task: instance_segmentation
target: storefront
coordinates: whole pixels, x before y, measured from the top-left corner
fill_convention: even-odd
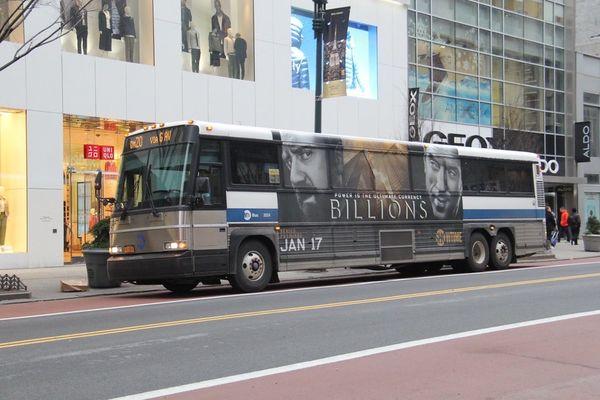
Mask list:
[[[93,0],[82,10],[82,6],[87,4],[89,0],[61,0],[61,6],[62,18],[65,24],[73,28],[71,32],[61,38],[62,47],[64,51],[75,53],[92,55],[100,57],[123,61],[152,65],[154,64],[154,41],[153,2],[149,0]]]
[[[144,124],[137,122],[112,120],[65,115],[63,119],[64,129],[64,166],[63,170],[64,184],[64,198],[63,202],[64,216],[64,243],[65,261],[69,262],[76,258],[81,256],[82,245],[92,240],[92,236],[89,232],[96,222],[112,213],[112,207],[98,205],[94,195],[94,182],[98,171],[103,171],[103,197],[115,197],[116,193],[118,172],[120,165],[121,154],[125,136],[130,132],[141,128]]]
[[[27,251],[27,163],[26,140],[26,113],[21,110],[6,109],[0,108],[0,254],[23,253]]]

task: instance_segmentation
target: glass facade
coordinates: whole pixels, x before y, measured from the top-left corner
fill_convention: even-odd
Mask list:
[[[599,157],[600,155],[600,94],[584,93],[583,102],[584,100],[583,119],[585,121],[590,121],[592,132],[591,142],[592,154],[593,157]]]
[[[420,87],[420,119],[493,127],[493,147],[533,151],[546,155],[546,159],[556,159],[563,165],[565,161],[565,52],[564,5],[560,2],[537,0],[495,0],[491,1],[449,0],[411,0],[408,16],[409,87]]]

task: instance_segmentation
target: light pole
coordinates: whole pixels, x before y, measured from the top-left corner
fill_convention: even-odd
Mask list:
[[[322,77],[323,49],[323,35],[325,24],[325,15],[327,0],[313,0],[314,4],[313,29],[316,41],[317,39],[316,58],[316,80],[315,103],[315,133],[321,133],[322,107],[322,85],[323,81]]]

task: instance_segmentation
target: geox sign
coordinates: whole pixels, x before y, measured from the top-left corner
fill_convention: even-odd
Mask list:
[[[575,123],[575,158],[577,163],[584,162],[590,162],[591,140],[591,124],[589,121]]]
[[[408,123],[409,141],[416,142],[420,141],[418,122],[418,108],[419,88],[410,88],[409,91],[408,117]]]

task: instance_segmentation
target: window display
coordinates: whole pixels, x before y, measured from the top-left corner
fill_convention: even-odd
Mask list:
[[[18,1],[0,0],[0,28],[4,24],[17,8],[22,2]],[[7,41],[22,43],[24,39],[23,38],[23,26],[21,23],[9,36]]]
[[[253,1],[243,0],[181,0],[181,46],[183,69],[195,73],[202,73],[242,80],[254,80],[254,14]]]
[[[11,253],[21,253],[27,251],[27,194],[26,123],[26,115],[24,111],[0,108],[0,254]]]
[[[61,0],[61,7],[63,22],[73,30],[61,38],[63,50],[86,55],[86,54],[124,61],[154,65],[154,45],[153,8],[152,1],[144,0],[92,0],[88,5],[88,0]]]
[[[348,96],[376,99],[378,94],[378,84],[377,27],[350,21],[346,46],[346,84]],[[290,26],[291,32],[291,62],[292,88],[315,90],[316,82],[316,41],[313,36],[312,25],[312,12],[293,8]],[[425,27],[422,35],[427,36],[429,28]]]

